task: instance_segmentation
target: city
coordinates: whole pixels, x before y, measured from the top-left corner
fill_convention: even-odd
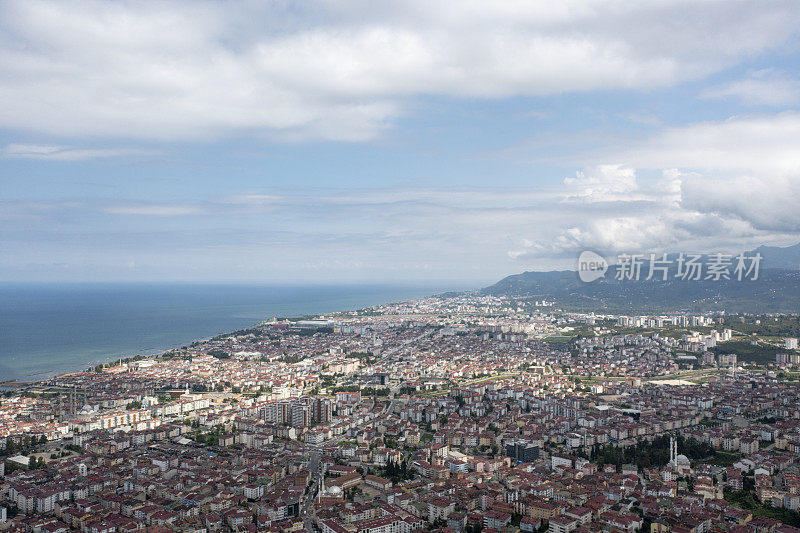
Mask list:
[[[800,533],[800,0],[0,0],[0,533]]]
[[[724,350],[726,343],[765,342],[754,330],[764,321],[799,323],[796,316],[663,315],[633,317],[562,312],[555,302],[536,302],[538,311],[525,312],[514,298],[468,294],[423,299],[310,318],[266,321],[255,326],[148,357],[138,356],[37,382],[8,382],[0,407],[4,526],[13,530],[110,532],[166,529],[182,531],[321,531],[325,533],[405,533],[418,529],[449,532],[530,531],[560,533],[621,530],[626,532],[795,531],[800,521],[800,357],[796,338],[763,337],[775,345],[773,360],[742,360]]]

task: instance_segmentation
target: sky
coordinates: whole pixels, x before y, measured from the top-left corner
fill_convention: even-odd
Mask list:
[[[800,10],[796,1],[622,0],[545,1],[407,0],[398,3],[359,0],[259,1],[74,1],[4,0],[0,3],[0,281],[141,281],[303,283],[435,282],[481,286],[521,271],[573,268],[578,253],[739,252],[761,246],[800,243]]]

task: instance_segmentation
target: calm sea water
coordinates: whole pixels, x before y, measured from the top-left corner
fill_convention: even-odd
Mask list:
[[[427,296],[454,287],[386,286],[274,286],[127,284],[0,284],[0,380],[15,379],[23,380],[40,379],[57,373],[79,370],[123,356],[155,353],[200,339],[242,328],[272,317],[287,317],[354,309]]]

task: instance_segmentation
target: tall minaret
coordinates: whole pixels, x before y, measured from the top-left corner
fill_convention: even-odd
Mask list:
[[[669,464],[672,466],[677,466],[677,444],[673,436],[671,434],[670,439],[670,460]]]

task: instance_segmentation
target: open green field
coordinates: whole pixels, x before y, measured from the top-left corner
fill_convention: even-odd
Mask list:
[[[550,335],[542,340],[549,343],[568,343],[572,341],[574,337],[570,336],[556,335]]]

